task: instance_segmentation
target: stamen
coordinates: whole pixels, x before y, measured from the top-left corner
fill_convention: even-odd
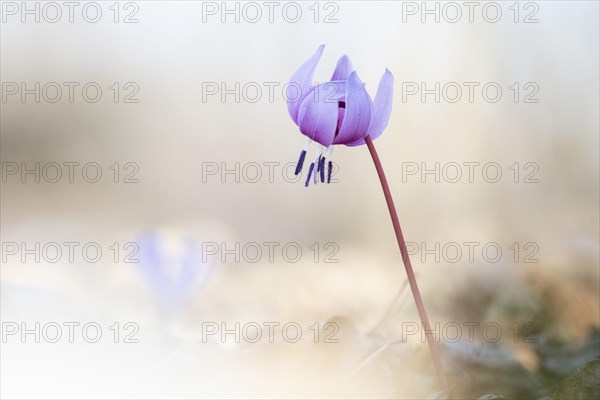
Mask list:
[[[301,171],[305,160],[306,154],[307,153],[306,150],[302,150],[300,154],[298,162],[296,166],[295,173],[295,175],[299,175]]]
[[[334,148],[334,145],[328,146],[325,152],[325,156],[327,159],[331,159],[332,157],[333,152]]]
[[[305,183],[305,187],[308,187],[309,185],[310,180],[313,170],[315,166],[315,165],[314,161],[313,164],[312,162],[309,168],[309,170]]]
[[[333,144],[326,149],[325,153],[325,157],[326,157],[328,161],[327,168],[328,166],[327,177],[327,183],[329,184],[331,180],[331,177],[333,169],[332,157],[334,148]],[[323,168],[324,170],[324,166],[323,164]]]
[[[325,149],[323,145],[319,145],[317,149],[315,160],[313,163],[315,165],[315,169],[313,179],[314,184],[318,184],[318,173],[322,167],[323,166],[321,160]]]
[[[308,149],[310,145],[313,141],[308,136],[305,141],[305,143],[304,150],[308,150]]]
[[[320,167],[319,165],[320,178],[322,184],[325,180],[325,157],[321,157],[319,161]]]

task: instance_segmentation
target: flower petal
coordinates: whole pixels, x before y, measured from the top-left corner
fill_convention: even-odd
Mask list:
[[[348,144],[363,138],[366,136],[371,121],[372,113],[372,102],[365,88],[365,85],[357,76],[356,72],[352,72],[347,82],[346,89],[345,108],[344,119],[337,135],[334,140],[333,144]]]
[[[352,72],[354,71],[352,64],[349,57],[347,55],[343,55],[338,61],[332,76],[331,79],[332,81],[343,80],[347,80]]]
[[[373,116],[368,133],[373,141],[380,136],[387,125],[391,115],[393,100],[393,90],[394,78],[390,71],[387,68],[381,79],[378,88],[377,93],[373,102]],[[364,139],[357,140],[359,141],[348,144],[348,146],[356,146],[364,144]]]
[[[298,112],[302,101],[309,91],[312,83],[314,72],[323,52],[325,45],[321,45],[317,50],[292,76],[286,89],[286,97],[289,114],[296,124],[298,125]]]
[[[344,119],[345,113],[345,108],[341,107],[338,110],[338,117],[337,130],[339,133],[339,128],[340,130]]]
[[[369,134],[373,140],[380,136],[387,125],[391,114],[393,102],[393,92],[394,78],[390,71],[387,68],[380,81],[376,95],[373,104],[374,112],[372,121],[369,130]]]
[[[338,102],[345,94],[346,90],[346,86],[345,82],[336,81],[338,82],[326,82],[318,85],[311,89],[302,101],[299,108],[298,117],[298,125],[302,133],[311,139],[327,147],[331,145],[336,131],[338,119]]]

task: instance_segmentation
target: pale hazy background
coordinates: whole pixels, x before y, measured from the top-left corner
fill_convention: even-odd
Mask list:
[[[546,299],[581,298],[576,304],[550,309],[562,318],[558,335],[568,342],[598,325],[599,195],[599,7],[597,2],[537,2],[539,23],[514,23],[511,2],[500,2],[503,14],[499,23],[487,23],[477,8],[474,22],[420,22],[418,14],[403,22],[401,1],[338,1],[337,23],[314,23],[311,3],[299,3],[304,14],[299,23],[287,23],[276,10],[274,22],[221,22],[217,14],[203,23],[202,2],[138,2],[137,24],[113,23],[108,3],[102,3],[102,21],[90,25],[77,14],[75,23],[22,23],[11,15],[1,28],[1,82],[98,82],[104,90],[101,101],[91,104],[76,95],[75,101],[21,103],[16,95],[1,104],[1,162],[98,162],[105,175],[93,185],[76,176],[76,183],[23,183],[13,175],[1,186],[2,242],[99,242],[105,251],[100,263],[23,263],[14,255],[1,264],[2,322],[97,321],[105,329],[102,343],[21,343],[16,336],[2,344],[2,397],[173,397],[356,396],[379,397],[423,396],[437,390],[426,347],[421,341],[400,345],[387,365],[353,382],[349,375],[365,355],[399,336],[396,320],[418,321],[412,300],[406,292],[385,327],[368,336],[400,288],[405,277],[383,196],[366,147],[335,147],[334,158],[340,169],[335,184],[308,187],[282,179],[282,165],[296,160],[305,140],[289,117],[280,88],[321,43],[327,45],[314,79],[327,81],[339,56],[347,53],[372,96],[386,67],[396,76],[394,107],[386,132],[375,142],[387,172],[407,241],[422,243],[498,242],[504,252],[500,262],[488,263],[478,253],[474,262],[421,261],[418,253],[413,261],[433,321],[465,321],[538,322],[539,315],[505,315],[502,310],[507,303],[547,305]],[[175,316],[162,317],[138,264],[113,263],[108,245],[136,241],[148,230],[160,235],[164,249],[177,261],[186,238],[199,243],[298,242],[305,252],[299,263],[286,262],[279,254],[272,264],[265,254],[258,263],[218,261],[204,287],[194,292]],[[201,322],[295,321],[305,326],[334,319],[340,323],[340,343],[300,348],[288,343],[232,346],[201,342]],[[411,175],[403,183],[402,168],[404,163],[498,162],[504,175],[498,183],[485,182],[476,168],[475,182],[441,183]],[[500,102],[487,103],[477,88],[473,104],[464,97],[456,104],[413,96],[402,103],[402,83],[496,82],[504,89]],[[202,179],[203,162],[234,164],[276,162],[274,181],[269,183],[265,166],[258,184],[217,175]],[[263,95],[257,102],[212,96],[202,102],[203,82],[261,84]],[[110,343],[108,327],[115,321],[139,324],[138,344]],[[138,84],[137,104],[114,103],[109,88],[114,82]],[[114,183],[109,165],[136,162],[138,183]],[[538,103],[513,102],[512,83],[536,82]],[[514,243],[536,243],[538,263],[515,262],[509,247]],[[537,183],[514,183],[511,164],[538,164]],[[309,245],[336,242],[338,264],[314,260]],[[509,354],[532,372],[539,366],[529,350]],[[449,370],[453,364],[452,346],[441,344]],[[271,103],[264,82],[279,82]]]

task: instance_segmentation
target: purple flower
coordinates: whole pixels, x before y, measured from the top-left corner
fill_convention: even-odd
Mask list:
[[[393,77],[387,68],[381,79],[374,101],[370,98],[347,56],[343,56],[339,59],[330,81],[311,87],[314,71],[324,49],[323,44],[313,56],[306,61],[292,77],[287,88],[288,108],[290,115],[307,139],[307,143],[301,153],[296,170],[296,175],[300,174],[308,147],[312,141],[318,142],[317,157],[310,167],[305,185],[308,186],[312,175],[316,184],[318,174],[324,183],[325,158],[330,160],[333,146],[337,144],[344,144],[350,146],[366,145],[370,153],[381,184],[413,297],[422,323],[441,387],[445,390],[449,387],[431,330],[424,304],[417,283],[392,196],[383,167],[373,141],[380,136],[387,125],[391,112],[393,96]],[[332,163],[328,161],[328,184],[331,176]],[[296,96],[292,96],[292,88],[297,91]]]
[[[314,72],[325,46],[321,45],[314,54],[291,77],[286,93],[289,113],[303,135],[307,136],[306,144],[300,154],[295,172],[296,176],[301,172],[309,145],[314,141],[318,144],[315,161],[311,163],[305,185],[308,186],[312,175],[315,183],[319,175],[321,182],[325,182],[325,163],[328,159],[327,183],[330,183],[332,168],[331,157],[334,145],[356,146],[365,144],[365,137],[370,136],[372,140],[380,136],[387,125],[391,114],[394,77],[387,68],[380,81],[376,95],[373,101],[365,89],[365,85],[359,78],[348,56],[344,55],[339,59],[330,81],[311,86]]]

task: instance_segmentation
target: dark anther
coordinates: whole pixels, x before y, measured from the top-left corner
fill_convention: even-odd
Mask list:
[[[315,167],[315,163],[314,162],[310,164],[309,170],[305,183],[305,187],[308,187],[314,167]]]
[[[302,150],[300,154],[298,162],[296,166],[295,173],[295,175],[299,175],[302,169],[306,154],[306,150]]]
[[[321,157],[319,161],[319,164],[320,180],[322,184],[325,180],[325,157]]]

